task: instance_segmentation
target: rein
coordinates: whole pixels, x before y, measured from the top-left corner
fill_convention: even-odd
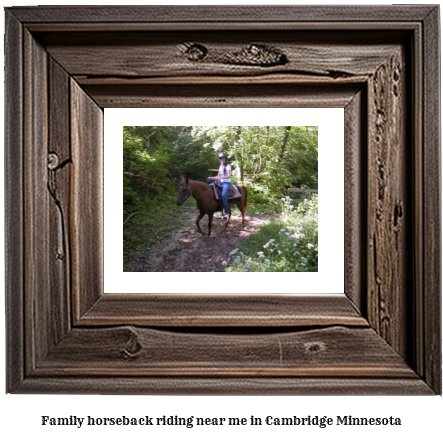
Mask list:
[[[192,192],[191,189],[190,185],[187,185],[188,190],[190,194],[190,196],[194,196],[194,198],[195,200],[196,198],[196,200],[200,198],[211,190],[213,189],[210,187],[202,194],[197,197],[195,197]]]

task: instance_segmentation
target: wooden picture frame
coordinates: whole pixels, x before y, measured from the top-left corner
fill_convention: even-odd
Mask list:
[[[7,393],[271,394],[441,394],[440,173],[440,135],[439,6],[433,6],[158,7],[6,7],[5,136],[7,355]],[[345,107],[345,293],[320,296],[287,294],[251,295],[157,295],[154,290],[142,295],[103,294],[103,107],[174,107]]]

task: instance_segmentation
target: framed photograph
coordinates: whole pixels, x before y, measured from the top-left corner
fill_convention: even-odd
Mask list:
[[[163,285],[156,293],[227,293],[268,294],[274,287],[276,273],[284,272],[284,278],[292,287],[282,287],[280,293],[344,293],[344,257],[343,252],[344,230],[344,110],[340,108],[247,108],[164,108],[132,109],[106,108],[105,112],[104,195],[104,293],[144,293],[153,282]],[[223,148],[232,155],[232,182],[245,186],[246,194],[244,221],[238,202],[231,203],[232,218],[227,222],[221,215],[221,211],[214,211],[211,228],[212,234],[208,236],[208,215],[203,216],[199,222],[203,235],[198,231],[196,220],[199,216],[198,201],[202,195],[208,208],[219,210],[213,190],[207,178],[217,173],[217,151]],[[176,206],[182,173],[205,189],[193,196],[185,189],[185,201]],[[228,271],[233,275],[224,288],[219,287],[223,280],[217,273]],[[315,187],[294,192],[290,185]],[[327,287],[334,277],[334,289]],[[147,119],[153,126],[143,126]],[[318,203],[318,187],[322,194]],[[197,292],[195,284],[203,285]],[[119,232],[123,227],[123,241]],[[123,153],[114,153],[123,148]],[[197,122],[204,125],[193,126]]]
[[[438,6],[291,6],[287,7],[149,6],[145,7],[6,7],[5,100],[5,204],[7,332],[7,393],[220,394],[422,394],[441,394],[440,67]],[[330,277],[324,294],[291,293],[291,283],[281,275],[267,293],[212,293],[196,285],[195,293],[160,293],[161,282],[147,284],[144,293],[105,293],[104,248],[104,155],[104,130],[105,108],[285,108],[342,108],[344,112],[343,172],[338,177],[344,179],[343,286]]]

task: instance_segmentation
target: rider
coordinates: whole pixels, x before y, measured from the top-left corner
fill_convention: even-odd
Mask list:
[[[228,206],[227,195],[229,189],[231,185],[231,172],[232,170],[230,166],[227,161],[227,155],[225,152],[221,152],[218,156],[220,163],[219,171],[217,176],[207,178],[210,180],[219,180],[222,186],[222,192],[221,194],[223,206],[223,216],[228,215],[229,210]]]

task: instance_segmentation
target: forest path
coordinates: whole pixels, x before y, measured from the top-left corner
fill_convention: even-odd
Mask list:
[[[140,272],[211,272],[224,270],[222,263],[227,260],[231,251],[238,246],[241,241],[248,238],[250,234],[273,218],[277,218],[279,214],[265,214],[253,216],[245,215],[245,225],[242,226],[240,213],[233,212],[228,228],[224,230],[225,222],[221,217],[221,213],[215,213],[210,237],[202,236],[197,230],[195,223],[198,214],[197,210],[189,212],[184,212],[183,219],[183,226],[174,232],[170,239],[153,247],[143,255],[125,265],[125,271]],[[207,215],[199,222],[203,232],[207,234]]]

